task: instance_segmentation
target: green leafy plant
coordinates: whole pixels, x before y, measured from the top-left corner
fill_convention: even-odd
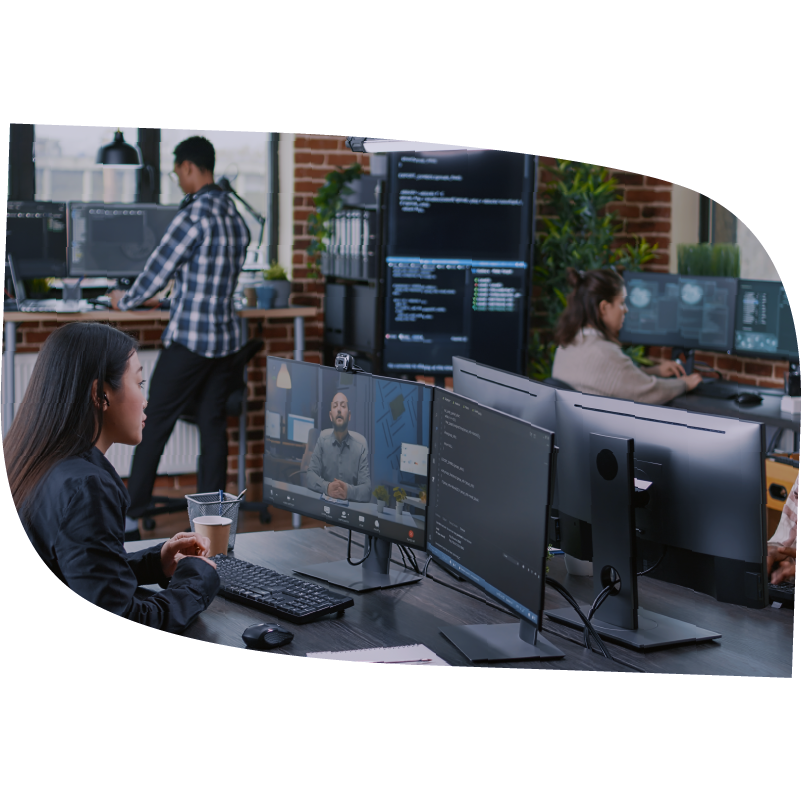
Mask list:
[[[312,240],[307,249],[309,270],[313,277],[319,277],[322,254],[327,250],[326,241],[330,235],[332,222],[337,213],[344,207],[344,198],[353,191],[346,185],[363,174],[363,169],[357,162],[345,169],[333,171],[326,175],[324,184],[319,189],[313,200],[315,211],[308,216],[308,232]]]
[[[604,167],[577,162],[558,160],[555,166],[549,168],[553,175],[544,192],[549,217],[542,220],[546,230],[538,245],[538,260],[533,269],[533,281],[537,297],[532,317],[541,318],[545,335],[535,331],[530,342],[530,375],[539,381],[550,376],[555,346],[549,337],[566,305],[570,289],[567,274],[568,266],[583,271],[614,268],[636,271],[653,258],[656,248],[641,237],[621,248],[613,248],[613,241],[623,228],[617,214],[606,209],[609,203],[620,199],[617,182]],[[640,364],[649,364],[642,347],[627,348],[627,353]]]
[[[740,277],[740,250],[737,244],[718,244],[700,243],[698,244],[678,244],[677,249],[678,273],[682,275],[699,275],[729,277]]]
[[[397,503],[403,503],[406,499],[407,495],[406,490],[400,487],[393,487],[393,495]]]
[[[273,261],[268,268],[262,271],[262,275],[265,280],[288,280],[287,272],[277,261]]]
[[[378,485],[373,491],[373,495],[376,499],[385,503],[389,501],[389,494],[386,486],[382,485]]]

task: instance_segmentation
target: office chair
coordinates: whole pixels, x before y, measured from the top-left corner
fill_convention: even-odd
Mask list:
[[[573,387],[566,383],[558,379],[551,377],[547,377],[542,383],[555,388],[560,389],[575,391]]]
[[[264,341],[260,339],[250,339],[236,354],[232,375],[234,376],[226,403],[226,414],[230,417],[239,416],[242,412],[242,405],[247,389],[244,379],[244,367],[264,346]],[[144,529],[148,531],[153,530],[156,524],[152,517],[157,515],[186,510],[187,505],[186,500],[153,495],[152,504],[141,517]],[[240,511],[258,511],[260,523],[270,523],[271,517],[267,503],[261,502],[240,501],[239,507]],[[179,416],[180,420],[193,425],[197,425],[197,399],[192,399]],[[198,455],[197,476],[202,475],[202,455]]]

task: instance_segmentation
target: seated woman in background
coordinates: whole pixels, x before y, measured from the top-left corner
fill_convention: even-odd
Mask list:
[[[5,462],[13,499],[26,533],[40,557],[57,577],[86,600],[128,619],[176,633],[182,631],[207,607],[221,586],[215,564],[207,558],[209,540],[182,532],[165,543],[129,555],[124,548],[124,522],[129,503],[128,490],[104,454],[113,443],[138,445],[145,422],[142,371],[133,338],[110,326],[97,323],[71,323],[50,334],[37,359],[25,396],[4,443]],[[154,595],[137,589],[138,585],[156,583],[167,589]]]
[[[695,388],[703,379],[698,373],[686,375],[683,366],[669,359],[649,368],[640,368],[623,352],[618,337],[627,312],[625,285],[620,275],[613,269],[603,269],[581,272],[568,268],[568,279],[574,288],[555,330],[556,352],[552,372],[553,377],[582,392],[652,404],[664,404],[676,397]]]

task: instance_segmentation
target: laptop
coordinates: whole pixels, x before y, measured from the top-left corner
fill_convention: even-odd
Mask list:
[[[16,310],[23,312],[49,312],[72,313],[88,312],[94,310],[95,306],[87,300],[27,299],[23,283],[18,277],[15,270],[12,255],[6,254],[6,264],[12,280],[16,303]]]

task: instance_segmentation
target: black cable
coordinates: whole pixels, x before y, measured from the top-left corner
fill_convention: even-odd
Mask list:
[[[347,560],[350,565],[354,566],[358,566],[364,563],[369,557],[371,553],[371,549],[372,543],[370,538],[368,538],[366,553],[364,557],[360,561],[356,562],[351,561],[350,552],[351,554],[351,537],[352,533],[351,530],[348,530],[348,539]]]
[[[613,585],[608,585],[599,593],[590,608],[587,620],[591,621],[594,615],[609,595],[613,588]],[[588,630],[585,625],[584,632],[584,641],[587,648],[591,648]]]
[[[543,626],[542,630],[549,635],[559,637],[575,645],[581,645],[581,642],[574,638],[569,636],[565,633],[556,631]],[[611,660],[626,667],[638,672],[645,673],[649,671],[612,655]],[[602,655],[596,648],[589,649],[595,654]]]
[[[649,568],[637,574],[638,577],[646,575],[656,569],[664,558],[667,553],[667,546],[663,545],[662,548],[662,553],[656,563]]]
[[[610,659],[612,658],[601,639],[573,597],[560,583],[553,579],[546,576],[545,580],[548,585],[557,590],[568,602],[576,612],[589,630],[589,632],[596,640],[604,656]]]

